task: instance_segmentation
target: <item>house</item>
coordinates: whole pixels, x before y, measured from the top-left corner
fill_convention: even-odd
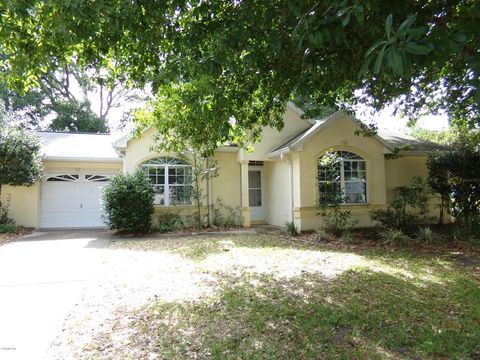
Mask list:
[[[212,157],[219,168],[219,175],[202,184],[207,195],[204,205],[213,204],[218,198],[226,205],[240,209],[244,226],[261,223],[283,226],[292,220],[299,230],[315,229],[321,222],[316,210],[320,198],[328,192],[328,179],[335,178],[335,183],[344,193],[343,207],[350,210],[361,226],[372,225],[368,214],[370,210],[384,207],[391,201],[395,187],[408,184],[414,175],[426,176],[426,154],[435,148],[434,144],[396,133],[380,133],[376,136],[366,137],[355,135],[355,131],[360,129],[359,121],[340,110],[326,118],[314,121],[302,118],[302,111],[289,102],[284,115],[285,125],[281,132],[271,128],[264,129],[263,139],[252,152],[232,146],[220,147]],[[140,168],[145,169],[156,190],[156,211],[193,212],[194,207],[187,191],[191,185],[191,167],[188,162],[172,154],[152,152],[154,129],[147,129],[140,138],[124,137],[116,141],[108,135],[41,132],[46,174],[41,181],[30,187],[15,187],[5,186],[2,192],[2,202],[9,204],[11,217],[19,224],[39,228],[77,228],[102,226],[101,190],[112,175],[123,172],[128,173]],[[340,160],[334,169],[322,167],[318,161],[326,152],[334,152]],[[400,157],[393,159],[388,156],[397,146],[409,144],[411,148],[400,152]]]

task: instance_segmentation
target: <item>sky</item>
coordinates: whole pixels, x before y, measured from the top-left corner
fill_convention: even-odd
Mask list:
[[[377,124],[380,129],[396,130],[400,131],[402,130],[408,132],[409,129],[407,125],[408,119],[404,118],[399,115],[394,115],[394,107],[388,107],[379,112],[376,116],[377,120]],[[420,118],[417,123],[417,127],[435,131],[446,130],[448,127],[448,119],[446,115],[431,115]]]
[[[407,125],[408,119],[402,117],[398,114],[394,115],[394,105],[385,108],[381,111],[376,113],[372,116],[368,108],[364,107],[360,107],[356,109],[356,115],[358,118],[366,123],[376,122],[379,129],[408,133],[410,129]],[[124,133],[132,127],[128,126],[122,130],[118,130],[119,121],[122,117],[123,113],[132,109],[142,107],[142,102],[124,102],[118,107],[112,108],[108,116],[109,125],[113,134],[117,134]],[[448,127],[448,118],[444,115],[431,115],[420,118],[417,123],[417,127],[435,131],[446,130]],[[91,101],[93,110],[96,111],[99,109],[99,96],[90,96],[89,99]]]

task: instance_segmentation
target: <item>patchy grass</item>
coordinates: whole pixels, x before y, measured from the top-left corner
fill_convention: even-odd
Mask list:
[[[442,253],[418,253],[413,250],[331,248],[269,235],[235,235],[117,241],[110,244],[111,250],[156,253],[164,259],[168,256],[180,257],[191,273],[208,275],[211,291],[204,292],[193,299],[166,300],[159,294],[152,295],[153,300],[128,315],[128,322],[123,313],[110,328],[97,333],[94,341],[83,348],[82,355],[86,358],[234,359],[351,359],[355,358],[386,359],[459,359],[480,358],[480,270],[478,256],[469,254],[469,261],[459,260],[458,254]],[[187,286],[183,277],[177,286]],[[157,271],[163,266],[159,263]]]

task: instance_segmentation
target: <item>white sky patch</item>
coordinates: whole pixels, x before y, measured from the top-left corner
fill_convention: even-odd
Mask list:
[[[377,122],[376,123],[379,129],[390,130],[394,130],[404,132],[409,132],[410,129],[407,124],[409,119],[398,115],[394,115],[395,109],[393,105],[390,105],[379,112],[377,112],[372,115],[369,108],[365,106],[358,106],[356,110],[356,114],[359,119],[367,123]],[[436,131],[447,130],[449,126],[448,123],[448,117],[445,115],[430,115],[420,118],[417,122],[417,127]]]

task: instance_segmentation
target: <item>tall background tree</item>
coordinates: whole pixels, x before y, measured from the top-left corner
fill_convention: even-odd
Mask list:
[[[103,69],[83,68],[75,64],[71,64],[60,67],[53,67],[47,70],[39,79],[37,85],[27,89],[15,89],[8,85],[8,70],[0,71],[0,97],[4,102],[6,110],[10,112],[12,121],[27,129],[74,132],[89,132],[104,133],[109,132],[110,128],[108,120],[112,110],[130,101],[137,102],[142,101],[144,96],[142,92],[127,88],[122,78],[114,79]],[[93,105],[91,99],[97,100]],[[3,59],[7,58],[3,54]]]
[[[459,122],[474,128],[479,125],[480,115],[479,99],[480,45],[480,4],[477,0],[447,1],[440,0],[391,2],[374,0],[315,0],[256,1],[216,0],[205,2],[182,0],[154,1],[102,0],[93,2],[74,2],[67,0],[7,0],[1,3],[0,41],[6,57],[2,65],[8,69],[8,85],[17,88],[37,86],[46,72],[57,70],[61,64],[76,64],[97,69],[105,68],[140,89],[149,83],[158,97],[152,107],[157,110],[152,122],[167,138],[175,128],[176,138],[183,137],[195,144],[208,144],[210,151],[225,141],[257,140],[264,125],[280,128],[286,101],[295,96],[309,103],[309,113],[316,113],[326,108],[348,107],[357,103],[366,103],[377,109],[392,103],[412,118],[428,113],[446,112],[452,124]],[[157,116],[162,108],[156,105],[169,97],[175,99],[176,107],[168,107],[170,113]]]
[[[451,211],[458,224],[463,227],[464,233],[467,237],[473,235],[480,235],[480,174],[479,170],[480,164],[480,149],[478,133],[475,133],[468,136],[462,135],[457,138],[447,149],[429,154],[427,161],[429,172],[429,182],[432,188],[440,194],[443,205]]]

